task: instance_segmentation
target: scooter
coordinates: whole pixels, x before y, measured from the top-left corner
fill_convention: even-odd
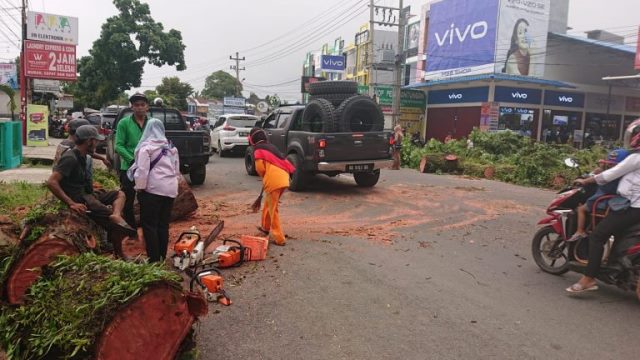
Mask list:
[[[532,242],[532,251],[533,259],[542,271],[556,275],[560,275],[572,271],[584,274],[588,260],[588,239],[584,238],[574,242],[567,241],[575,232],[577,228],[577,208],[597,191],[597,185],[593,184],[583,187],[568,187],[560,191],[557,196],[546,209],[547,216],[537,223],[541,226],[534,236]],[[605,251],[603,257],[603,264],[597,279],[605,283],[615,285],[625,290],[635,290],[640,300],[640,222],[631,228],[622,230],[616,237],[611,237],[605,246]],[[611,209],[607,206],[604,210],[599,210],[601,202],[614,196],[605,194],[594,202],[589,221],[589,227],[591,231],[599,221],[606,216]],[[565,165],[578,169],[578,163],[572,159],[566,159]]]

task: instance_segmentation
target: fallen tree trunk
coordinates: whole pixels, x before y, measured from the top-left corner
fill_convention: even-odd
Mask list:
[[[207,303],[200,294],[185,293],[182,289],[182,278],[176,273],[163,269],[161,265],[127,263],[120,260],[114,260],[90,253],[86,253],[78,256],[61,258],[44,268],[43,275],[31,288],[24,304],[17,308],[4,307],[0,313],[0,328],[5,329],[0,340],[10,358],[147,359],[172,359],[182,350],[180,346],[190,334],[197,317],[207,315]]]
[[[179,183],[178,194],[174,201],[170,220],[173,221],[185,218],[195,212],[198,208],[198,203],[190,187],[184,178],[181,176]],[[140,213],[139,205],[137,202],[134,208],[134,212],[137,222],[140,223],[139,219]]]
[[[41,268],[54,260],[61,255],[75,255],[92,250],[99,250],[99,244],[104,241],[105,231],[87,217],[75,213],[67,209],[60,210],[53,204],[42,205],[42,207],[52,206],[47,211],[43,211],[41,216],[37,216],[27,222],[16,246],[6,251],[2,260],[7,265],[1,279],[4,291],[4,297],[9,304],[19,304],[23,302],[25,294],[29,288],[41,275]]]

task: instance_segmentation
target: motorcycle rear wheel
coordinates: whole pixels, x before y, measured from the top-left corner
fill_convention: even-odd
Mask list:
[[[555,275],[561,275],[569,271],[569,244],[564,241],[560,237],[551,226],[546,226],[538,230],[534,236],[532,242],[532,255],[536,264],[545,272]]]

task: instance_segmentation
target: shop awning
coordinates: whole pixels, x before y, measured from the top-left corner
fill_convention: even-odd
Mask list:
[[[499,73],[494,73],[492,74],[485,74],[459,77],[448,79],[430,81],[408,85],[402,88],[405,89],[416,89],[429,88],[434,86],[449,85],[474,81],[512,81],[522,83],[532,84],[560,88],[576,88],[572,85],[561,81],[543,79],[532,77]]]

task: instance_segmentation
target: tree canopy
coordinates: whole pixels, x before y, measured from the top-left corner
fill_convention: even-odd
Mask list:
[[[215,98],[219,99],[230,96],[234,96],[242,91],[242,84],[233,76],[221,70],[213,73],[206,78],[205,82],[205,86],[200,95],[210,98]]]
[[[165,102],[167,106],[179,109],[180,110],[187,110],[187,103],[186,98],[194,93],[194,89],[190,84],[183,82],[182,83],[178,77],[163,77],[161,84],[156,87],[156,92]],[[154,99],[150,99],[151,102]]]
[[[93,44],[88,56],[80,58],[78,62],[79,77],[78,82],[69,87],[79,102],[83,103],[87,106],[100,107],[117,98],[120,93],[131,88],[140,86],[144,66],[146,62],[159,67],[165,65],[175,66],[178,71],[186,69],[184,54],[185,46],[182,41],[182,34],[174,28],[165,33],[163,25],[152,18],[148,4],[142,3],[138,0],[112,0],[120,14],[108,18],[102,26],[101,35]]]

